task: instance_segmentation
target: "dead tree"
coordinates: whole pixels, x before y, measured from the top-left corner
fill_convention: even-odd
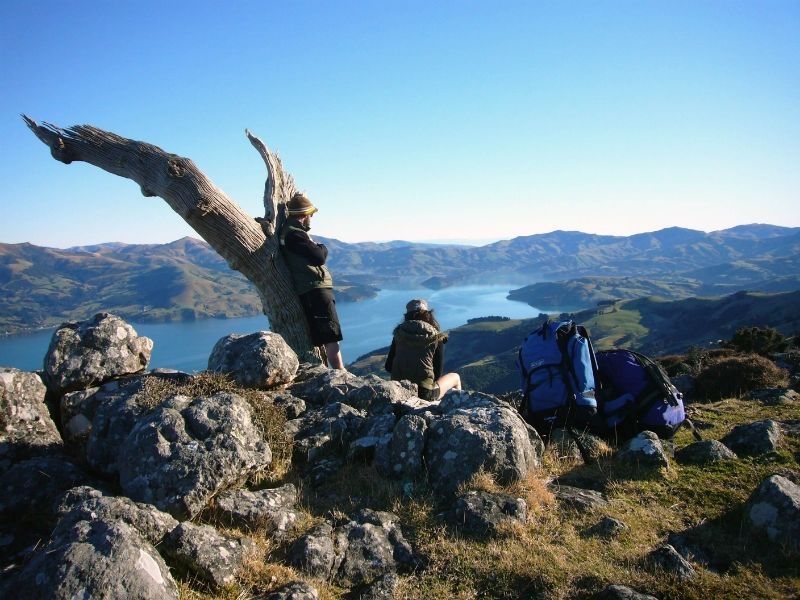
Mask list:
[[[49,147],[53,158],[66,164],[76,161],[86,162],[113,174],[130,179],[138,184],[145,197],[159,196],[193,228],[213,249],[223,257],[231,268],[240,272],[255,286],[273,331],[282,335],[302,360],[319,361],[320,354],[312,345],[303,311],[293,288],[290,275],[281,255],[276,234],[284,214],[283,207],[296,189],[292,177],[283,170],[279,157],[268,149],[262,141],[246,130],[246,135],[264,160],[267,170],[264,198],[265,217],[256,219],[247,214],[221,190],[189,159],[168,153],[153,145],[133,140],[87,125],[75,126],[63,129],[48,123],[39,123],[22,114],[25,122],[38,138]]]

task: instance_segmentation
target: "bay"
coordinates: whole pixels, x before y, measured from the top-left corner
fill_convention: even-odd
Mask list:
[[[346,364],[369,352],[389,345],[393,329],[402,319],[406,303],[413,298],[425,298],[433,309],[443,329],[450,329],[466,323],[468,319],[493,315],[510,317],[514,319],[536,317],[541,311],[524,303],[508,300],[506,296],[512,285],[472,285],[433,290],[422,288],[391,289],[381,290],[375,298],[353,303],[337,303],[344,336],[342,351]],[[191,372],[205,369],[209,355],[215,343],[222,337],[232,333],[246,334],[269,328],[266,317],[258,316],[232,319],[207,319],[193,322],[145,323],[131,323],[138,333],[154,340],[154,346],[150,368],[168,368]],[[31,371],[41,369],[44,357],[53,332],[49,330],[0,338],[0,365]]]

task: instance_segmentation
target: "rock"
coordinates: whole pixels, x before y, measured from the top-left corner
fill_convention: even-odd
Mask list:
[[[64,394],[60,400],[60,420],[65,450],[80,461],[85,460],[85,446],[92,429],[92,421],[97,403],[95,397],[100,387],[92,387],[87,389]]]
[[[321,579],[327,579],[331,577],[336,560],[336,554],[333,539],[333,528],[330,523],[324,522],[299,538],[291,547],[288,556],[288,563],[313,577]]]
[[[740,456],[754,456],[776,451],[782,436],[780,426],[774,420],[764,420],[734,427],[732,431],[721,439],[722,443]]]
[[[302,461],[314,459],[329,451],[331,452],[347,448],[349,444],[359,437],[359,433],[366,419],[366,414],[346,404],[338,402],[333,402],[321,409],[309,410],[299,418],[286,422],[286,432],[293,436],[296,447],[295,454],[306,455],[297,457]]]
[[[691,444],[677,451],[675,455],[676,460],[681,464],[691,464],[700,465],[713,463],[728,460],[734,460],[738,458],[736,454],[721,442],[714,440],[703,440]]]
[[[90,521],[98,518],[110,521],[121,521],[137,530],[152,546],[158,546],[170,532],[178,526],[178,521],[168,514],[158,510],[152,505],[135,502],[125,497],[106,496],[101,491],[88,486],[82,486],[68,490],[59,501],[56,512],[63,523],[70,522],[76,523],[81,520]]]
[[[222,338],[216,343],[208,360],[208,371],[229,374],[241,386],[251,388],[270,388],[286,384],[292,381],[298,369],[299,364],[298,357],[279,334],[267,331],[261,331],[248,335],[232,334]]]
[[[600,521],[583,532],[585,536],[596,537],[607,539],[611,539],[617,537],[629,529],[629,527],[623,522],[613,517],[605,516]]]
[[[628,587],[620,585],[609,585],[593,597],[596,600],[659,600],[654,596],[640,593]]]
[[[0,476],[0,490],[4,490],[0,498],[0,521],[17,521],[28,515],[35,515],[37,519],[46,519],[54,516],[53,510],[55,501],[68,490],[94,481],[79,467],[62,455],[36,457],[17,463]]]
[[[583,512],[592,510],[606,506],[608,502],[601,492],[592,490],[563,485],[550,485],[548,487],[561,504],[569,508]]]
[[[674,576],[683,581],[690,580],[696,576],[696,572],[689,562],[684,559],[671,545],[665,544],[656,549],[649,554],[647,558],[647,562],[651,567],[665,572]]]
[[[293,484],[287,484],[278,488],[253,491],[241,489],[222,492],[216,499],[215,513],[219,519],[229,525],[251,529],[263,527],[271,534],[276,537],[281,538],[291,531],[299,516],[295,508],[297,500],[297,490]]]
[[[433,419],[426,432],[424,455],[430,484],[439,493],[449,495],[455,492],[460,484],[470,479],[481,470],[495,476],[501,484],[508,484],[525,476],[530,469],[540,465],[544,445],[536,432],[508,405],[502,405],[498,402],[472,408],[459,408]]]
[[[680,533],[672,532],[667,536],[667,543],[671,546],[685,559],[700,565],[707,569],[716,569],[715,567],[711,567],[712,561],[708,552],[699,546],[692,536],[689,529],[689,532]]]
[[[440,401],[434,410],[441,414],[446,414],[458,409],[484,408],[511,407],[508,403],[494,396],[478,392],[473,392],[461,390],[454,390],[444,396]]]
[[[616,459],[621,462],[625,462],[630,464],[648,468],[669,467],[669,460],[661,441],[655,433],[648,431],[643,431],[627,442],[625,446],[616,454]]]
[[[746,517],[751,527],[766,534],[771,541],[784,545],[792,552],[800,552],[800,486],[784,477],[777,475],[772,475],[763,481],[750,497],[745,508]]]
[[[750,391],[748,398],[761,402],[767,405],[784,405],[796,403],[800,400],[800,393],[789,388],[767,388]]]
[[[348,586],[368,585],[387,575],[412,568],[416,564],[411,548],[404,537],[394,514],[364,509],[357,514],[354,519],[335,529],[327,522],[318,526],[295,542],[289,552],[289,563],[316,578],[329,578],[341,585]]]
[[[129,598],[161,600],[179,597],[178,590],[167,566],[155,548],[133,528],[123,522],[97,518],[90,521],[66,522],[57,526],[49,543],[34,555],[20,573],[14,584],[18,594],[26,598],[69,600],[77,598]]]
[[[352,520],[336,530],[337,559],[341,562],[335,579],[342,584],[348,586],[368,584],[388,574],[413,567],[414,559],[411,547],[406,541],[397,522],[398,518],[390,513],[375,511],[364,509]]]
[[[394,574],[390,573],[379,578],[366,586],[361,586],[351,591],[346,597],[351,600],[393,600],[395,596],[395,589],[398,583],[398,577]]]
[[[139,336],[131,326],[117,316],[107,313],[99,313],[88,321],[64,323],[54,334],[44,360],[44,381],[48,390],[57,395],[93,386],[115,377],[139,372],[145,369],[150,359],[153,343],[149,338]]]
[[[296,419],[306,411],[306,402],[286,392],[273,394],[273,402],[275,406],[284,410],[287,420]]]
[[[243,484],[250,477],[265,470],[271,464],[271,451],[251,419],[251,409],[244,399],[234,394],[220,392],[208,397],[191,398],[184,396],[175,396],[138,421],[118,452],[120,484],[125,494],[135,500],[152,504],[181,520],[189,519],[202,510],[211,497],[225,489]]]
[[[301,581],[295,581],[287,584],[270,593],[256,596],[252,600],[318,600],[319,594],[315,587]]]
[[[44,401],[46,388],[37,374],[9,368],[0,368],[0,436],[0,473],[9,468],[14,462],[36,456],[60,452],[63,448],[61,436],[51,418]]]
[[[527,506],[523,498],[517,498],[504,494],[499,494],[482,491],[470,491],[457,497],[452,507],[445,515],[445,520],[465,534],[475,536],[491,535],[496,533],[502,523],[514,522],[525,523],[527,516]]]
[[[315,406],[321,406],[335,402],[344,403],[371,415],[386,414],[414,397],[415,393],[412,389],[401,382],[385,381],[376,376],[359,377],[344,370],[303,369],[302,377],[299,373],[289,390],[292,394]]]
[[[403,479],[414,479],[421,475],[423,470],[423,461],[424,441],[427,424],[424,418],[418,415],[408,414],[401,418],[392,432],[390,440],[379,452],[381,454],[380,459],[376,461],[376,467],[385,476]]]
[[[165,549],[173,560],[204,581],[218,587],[222,587],[233,582],[245,559],[247,548],[241,541],[225,536],[209,525],[196,525],[187,521],[177,526],[170,534],[165,543]]]
[[[307,481],[313,486],[317,486],[321,485],[330,479],[336,476],[344,466],[344,461],[341,457],[335,456],[331,456],[326,458],[321,458],[308,465],[305,476]]]

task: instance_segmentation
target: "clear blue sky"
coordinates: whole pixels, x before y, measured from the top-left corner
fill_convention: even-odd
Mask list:
[[[89,123],[193,159],[215,182],[250,213],[261,215],[264,165],[243,134],[248,127],[280,153],[287,168],[320,209],[313,232],[347,241],[402,239],[498,239],[562,229],[624,235],[676,225],[709,231],[754,222],[800,227],[800,5],[799,1],[539,2],[318,2],[3,1],[0,5],[0,240],[61,247],[102,242],[166,242],[194,233],[158,198],[142,198],[135,184],[82,163],[59,164],[21,122],[20,112],[62,126]]]

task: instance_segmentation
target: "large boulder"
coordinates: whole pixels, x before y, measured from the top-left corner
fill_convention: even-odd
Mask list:
[[[421,475],[423,471],[423,457],[425,434],[427,427],[427,421],[420,415],[408,414],[400,419],[385,444],[380,445],[376,462],[376,466],[383,475],[400,479],[413,479]]]
[[[343,370],[333,370],[307,367],[302,366],[294,383],[289,389],[291,394],[302,399],[311,405],[320,406],[332,403],[345,403],[371,415],[384,414],[398,410],[402,411],[403,404],[415,401],[416,386],[402,382],[386,381],[374,376],[360,377]]]
[[[138,503],[127,498],[104,495],[102,491],[88,486],[79,486],[67,491],[59,500],[56,511],[62,523],[71,522],[76,523],[82,520],[89,521],[99,518],[111,521],[121,521],[138,531],[146,540],[154,546],[160,545],[169,533],[179,525],[178,521],[168,514],[160,511],[150,504]]]
[[[208,371],[228,374],[241,386],[251,388],[269,388],[286,384],[293,380],[299,365],[298,357],[279,334],[267,331],[261,331],[247,335],[233,334],[223,337],[216,343],[208,360]]]
[[[364,509],[351,520],[335,529],[329,523],[323,523],[296,541],[290,550],[289,560],[292,565],[315,577],[332,579],[340,585],[357,586],[370,584],[387,575],[413,568],[416,563],[411,547],[404,537],[395,514]]]
[[[0,476],[0,521],[11,522],[20,520],[29,515],[43,520],[54,516],[54,504],[59,497],[71,488],[82,485],[96,483],[78,466],[62,455],[34,457],[17,463]]]
[[[139,336],[130,325],[117,316],[107,313],[99,313],[86,322],[66,322],[54,333],[44,360],[44,381],[49,391],[57,395],[89,387],[119,376],[136,373],[145,369],[150,359],[153,343],[149,338]]]
[[[100,518],[89,520],[62,520],[56,528],[48,544],[36,553],[21,571],[12,585],[15,598],[51,600],[71,600],[77,598],[131,598],[161,600],[179,597],[178,590],[167,566],[157,551],[137,530],[123,522]]]
[[[482,491],[469,491],[458,496],[450,510],[444,515],[446,520],[453,526],[465,534],[475,536],[494,535],[504,523],[525,523],[527,516],[527,505],[524,499],[502,494],[493,493]]]
[[[181,520],[189,519],[203,509],[211,498],[222,490],[243,484],[250,477],[264,471],[271,463],[271,451],[251,417],[251,410],[247,402],[238,395],[221,392],[208,397],[175,396],[138,421],[120,449],[118,454],[120,483],[125,494],[135,500],[152,504]]]
[[[44,401],[46,390],[38,374],[7,368],[0,368],[0,473],[7,469],[13,462],[31,457],[60,451],[63,446],[62,439],[51,417]]]
[[[299,514],[295,507],[297,500],[297,488],[292,484],[286,484],[278,488],[253,491],[242,489],[224,491],[216,498],[215,511],[218,518],[224,523],[249,529],[255,529],[261,527],[274,536],[280,538],[289,533],[299,518]]]
[[[493,397],[482,394],[462,392],[448,394],[442,402],[444,410],[456,406],[443,414],[432,418],[426,433],[424,456],[427,468],[429,482],[435,490],[444,495],[453,494],[461,484],[469,480],[480,471],[484,471],[496,477],[500,483],[507,484],[524,477],[531,469],[540,465],[544,444],[534,429],[527,425],[516,410],[508,404]]]
[[[188,521],[177,526],[169,535],[165,543],[166,551],[172,559],[202,580],[217,587],[221,587],[231,584],[242,567],[248,550],[253,551],[252,545],[224,535],[209,525],[196,525]]]
[[[722,443],[740,456],[754,456],[776,451],[781,440],[782,436],[779,424],[772,420],[763,420],[734,427],[730,433],[721,439]]]
[[[784,545],[791,551],[796,552],[800,551],[800,486],[779,475],[772,475],[762,482],[749,499],[745,508],[746,519],[754,529],[764,532],[770,540]]]

